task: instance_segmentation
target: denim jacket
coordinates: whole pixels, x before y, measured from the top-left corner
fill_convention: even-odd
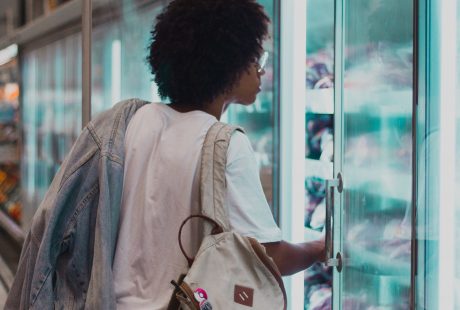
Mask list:
[[[147,102],[136,99],[132,99],[119,103],[109,110],[102,113],[84,128],[51,184],[33,219],[32,224],[24,243],[17,272],[4,309],[116,309],[113,283],[112,266],[116,242],[123,185],[124,149],[124,139],[128,123],[136,111]]]

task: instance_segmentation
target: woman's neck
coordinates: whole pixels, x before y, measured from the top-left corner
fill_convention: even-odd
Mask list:
[[[221,116],[230,102],[224,96],[220,96],[208,104],[201,105],[203,106],[199,108],[195,107],[197,106],[183,104],[173,103],[169,104],[170,107],[178,112],[183,113],[199,110],[214,116],[220,121]]]

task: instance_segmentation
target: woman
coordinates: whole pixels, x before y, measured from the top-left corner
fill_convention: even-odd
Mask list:
[[[114,281],[118,309],[163,309],[167,306],[173,289],[169,282],[187,271],[187,262],[180,251],[177,241],[177,233],[182,220],[193,213],[198,213],[199,203],[199,160],[203,143],[207,130],[219,119],[230,103],[249,105],[253,103],[260,89],[261,77],[265,72],[259,59],[264,55],[262,44],[267,34],[268,18],[259,4],[251,0],[175,0],[158,17],[153,30],[147,59],[161,96],[171,102],[167,105],[154,103],[141,108],[136,112],[127,129],[125,145],[125,171],[120,226],[114,265]],[[236,132],[231,139],[227,156],[227,198],[226,205],[232,229],[243,235],[255,238],[263,244],[283,275],[291,274],[304,269],[323,256],[323,242],[292,244],[281,240],[281,233],[274,221],[261,186],[255,157],[249,141],[243,133]],[[197,234],[194,227],[183,241],[196,250]]]
[[[169,282],[188,270],[187,262],[178,247],[177,236],[181,221],[199,210],[199,169],[201,150],[207,130],[217,121],[230,103],[251,105],[260,89],[260,79],[264,72],[260,58],[263,54],[262,45],[269,21],[261,6],[252,0],[175,0],[159,16],[153,31],[147,59],[160,93],[171,104],[147,103],[138,99],[127,100],[98,115],[85,127],[66,158],[37,210],[24,243],[17,272],[4,309],[166,309],[174,289]],[[281,233],[274,221],[261,187],[255,156],[247,137],[239,131],[231,137],[227,154],[226,179],[227,188],[225,205],[231,228],[242,235],[252,237],[263,243],[282,275],[288,275],[303,270],[324,256],[323,241],[293,244],[281,240]],[[189,227],[182,240],[189,254],[198,248],[200,226],[196,224]]]

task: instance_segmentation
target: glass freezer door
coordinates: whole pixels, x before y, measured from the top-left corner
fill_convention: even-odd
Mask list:
[[[369,1],[365,0],[336,0],[336,8],[335,119],[334,177],[338,178],[327,183],[327,226],[334,229],[327,241],[334,246],[330,254],[329,265],[334,266],[333,309],[409,309],[411,252],[412,161],[413,43],[412,23],[413,19],[412,0]]]

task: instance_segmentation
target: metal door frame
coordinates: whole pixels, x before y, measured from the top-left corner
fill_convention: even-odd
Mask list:
[[[345,8],[345,4],[343,0],[335,0],[335,13],[334,63],[334,178],[343,171],[343,157],[344,145],[343,128],[344,124],[343,119],[343,99],[344,47],[345,42],[344,37],[344,24],[345,20],[344,16]],[[333,253],[343,252],[342,237],[342,217],[343,203],[342,194],[337,193],[337,190],[333,189],[333,204],[335,204],[333,218]],[[342,274],[335,268],[333,268],[332,309],[342,309]]]
[[[335,0],[335,35],[334,58],[334,78],[335,82],[334,93],[334,178],[343,171],[344,138],[343,103],[343,83],[344,63],[345,37],[345,20],[344,16],[346,8],[345,0]],[[419,13],[419,0],[413,0],[413,87],[412,138],[412,196],[411,207],[412,221],[411,244],[411,278],[410,301],[410,308],[415,310],[416,287],[415,282],[417,263],[417,251],[416,228],[417,213],[416,200],[417,190],[416,186],[417,182],[417,164],[416,160],[417,136],[417,106],[419,99],[419,24],[420,20]],[[343,222],[343,195],[334,190],[333,200],[335,205],[333,219],[334,217],[333,245],[334,253],[338,252],[343,253],[343,237],[341,233]],[[342,274],[334,267],[333,276],[333,309],[342,310]]]

